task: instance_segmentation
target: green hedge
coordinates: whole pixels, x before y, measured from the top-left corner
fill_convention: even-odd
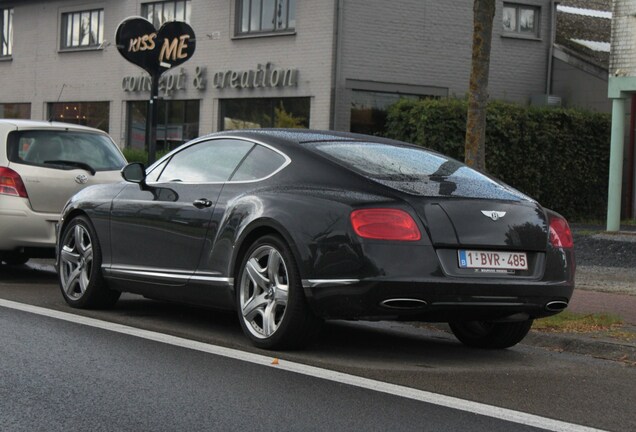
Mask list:
[[[131,148],[123,148],[122,151],[128,162],[140,162],[147,166],[148,166],[148,152],[143,150]],[[167,151],[157,151],[156,154],[156,158],[157,160],[167,153]]]
[[[489,173],[539,201],[544,206],[555,210],[574,221],[606,218],[611,119],[609,115],[571,109],[527,107],[496,101],[488,104],[486,134],[486,166]],[[387,122],[387,136],[433,149],[460,160],[464,160],[464,146],[467,104],[465,100],[449,99],[416,101],[404,99],[390,107]]]

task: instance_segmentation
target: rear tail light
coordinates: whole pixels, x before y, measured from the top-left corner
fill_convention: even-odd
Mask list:
[[[3,167],[0,167],[0,194],[5,195],[17,196],[24,198],[28,198],[27,192],[23,182],[20,175],[11,169]]]
[[[366,209],[356,210],[351,213],[350,218],[352,226],[357,235],[364,238],[383,240],[412,241],[420,241],[421,235],[416,223],[408,213],[402,210],[396,209],[375,208],[373,209]]]
[[[568,249],[573,248],[573,238],[572,233],[569,226],[567,222],[564,218],[556,216],[551,216],[550,221],[550,226],[549,230],[550,234],[550,242],[553,247],[559,248],[563,248]]]

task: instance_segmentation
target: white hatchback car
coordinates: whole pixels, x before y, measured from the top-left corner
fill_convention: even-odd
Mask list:
[[[70,124],[41,121],[0,119],[0,261],[15,265],[22,264],[32,257],[54,257],[55,227],[64,204],[73,194],[90,185],[122,181],[120,171],[126,163],[125,157],[107,133],[97,129]]]

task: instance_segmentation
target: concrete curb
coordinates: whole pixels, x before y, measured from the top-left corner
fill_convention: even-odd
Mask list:
[[[548,333],[532,330],[524,339],[521,344],[529,345],[533,346],[561,352],[567,352],[591,356],[597,358],[623,362],[632,366],[636,366],[636,344],[634,343],[611,340],[605,337],[592,334],[558,333]]]

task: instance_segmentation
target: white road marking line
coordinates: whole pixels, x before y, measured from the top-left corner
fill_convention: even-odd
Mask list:
[[[114,332],[175,346],[269,367],[335,382],[444,407],[551,431],[574,432],[600,432],[601,430],[508,409],[420,390],[302,364],[278,359],[278,364],[272,364],[274,357],[266,356],[195,341],[183,338],[63,312],[11,301],[0,299],[0,307],[7,308]]]

